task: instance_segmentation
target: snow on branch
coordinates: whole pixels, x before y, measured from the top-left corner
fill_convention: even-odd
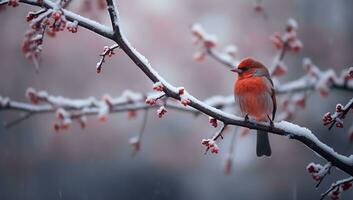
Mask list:
[[[147,59],[131,45],[121,30],[119,19],[119,14],[114,0],[106,0],[109,14],[112,25],[112,29],[86,18],[62,8],[58,8],[58,5],[48,0],[39,1],[33,0],[21,0],[17,2],[25,3],[41,7],[41,9],[55,10],[59,9],[61,15],[71,22],[77,21],[77,25],[84,27],[102,36],[115,41],[120,48],[143,72],[154,83],[153,87],[159,90],[157,95],[154,99],[157,101],[162,101],[162,106],[167,107],[173,104],[166,103],[166,99],[172,98],[180,102],[177,106],[173,106],[179,110],[190,110],[193,112],[199,112],[211,118],[210,122],[214,126],[218,121],[222,122],[223,126],[211,140],[204,141],[216,153],[221,150],[211,143],[218,138],[223,136],[222,134],[226,126],[231,125],[239,126],[263,131],[287,137],[301,142],[317,154],[328,161],[330,165],[340,169],[353,177],[353,155],[345,156],[338,153],[318,139],[313,132],[308,129],[286,121],[277,122],[272,125],[268,123],[252,121],[227,113],[219,109],[214,105],[208,104],[199,100],[193,96],[183,87],[175,87],[166,80],[155,70]],[[59,127],[66,127],[66,124],[70,124],[72,120],[80,119],[82,116],[91,115],[105,116],[112,112],[119,112],[132,110],[145,109],[150,106],[143,103],[136,103],[131,104],[126,101],[122,105],[118,103],[120,98],[115,99],[107,97],[99,101],[94,99],[90,99],[75,101],[60,97],[53,97],[44,92],[38,92],[34,90],[30,90],[26,94],[33,104],[26,104],[12,101],[7,98],[1,98],[0,110],[6,110],[13,109],[27,112],[28,113],[39,113],[56,112]],[[287,26],[285,34],[275,36],[277,44],[281,50],[274,61],[281,61],[285,52],[288,51],[298,52],[302,47],[301,43],[296,36],[297,23],[293,20],[289,20]],[[208,51],[216,46],[217,40],[213,37],[204,33],[202,29],[196,27],[196,34],[199,40],[203,43],[203,47]],[[332,77],[332,72],[321,74],[316,83],[321,82],[325,84],[330,85]],[[233,59],[225,64],[229,67],[235,67]],[[275,72],[276,66],[271,70]],[[45,103],[38,105],[35,103]]]
[[[127,111],[129,116],[135,116],[134,112],[136,111],[149,109],[153,108],[157,109],[156,113],[159,118],[166,114],[168,108],[196,115],[200,114],[200,112],[190,107],[186,107],[181,104],[174,101],[158,101],[164,97],[164,93],[159,91],[147,94],[139,93],[128,90],[123,91],[121,95],[116,97],[112,97],[106,94],[100,99],[98,99],[91,97],[84,99],[73,99],[60,96],[49,95],[46,91],[37,91],[32,88],[28,88],[26,92],[26,97],[30,102],[21,102],[12,100],[7,97],[0,97],[0,111],[16,111],[25,113],[26,119],[33,115],[38,114],[55,113],[60,108],[68,112],[67,117],[74,119],[85,116],[90,116],[97,115],[100,120],[105,122],[109,114]],[[204,102],[212,107],[221,108],[228,106],[234,106],[233,98],[221,96],[215,96],[205,100]],[[10,127],[20,122],[25,119],[20,120],[16,119],[16,123],[11,122],[7,123],[6,127]],[[154,90],[158,90],[159,89],[153,86]]]
[[[318,182],[316,186],[316,188],[318,187],[326,176],[326,175],[330,174],[330,171],[332,166],[330,162],[323,166],[319,164],[310,163],[307,167],[307,171],[311,174],[313,179]]]
[[[321,195],[321,199],[319,200],[323,200],[328,194],[331,198],[331,199],[336,200],[340,199],[341,194],[342,192],[347,190],[352,187],[353,181],[353,177],[350,177],[342,180],[340,180],[333,184],[331,186],[326,192]]]
[[[159,82],[163,84],[163,90],[166,96],[180,101],[186,99],[188,100],[187,105],[211,117],[223,122],[224,126],[229,125],[234,125],[246,127],[253,129],[261,130],[288,137],[297,140],[301,142],[321,156],[330,162],[335,166],[352,175],[353,173],[353,156],[347,157],[339,154],[316,138],[316,137],[309,129],[284,121],[276,123],[272,126],[267,123],[263,123],[252,121],[246,121],[242,118],[229,114],[210,106],[194,97],[185,90],[180,95],[178,88],[172,85],[168,82],[156,71],[152,67],[149,61],[140,53],[134,48],[131,45],[126,38],[121,32],[121,27],[113,29],[120,31],[116,32],[117,36],[115,39],[117,43],[120,47],[141,70],[150,78],[153,83]],[[116,20],[118,19],[118,13],[112,0],[107,0],[108,8],[111,18],[113,27],[119,24]]]
[[[0,5],[4,6],[15,7],[19,6],[19,3],[23,3],[41,7],[41,9],[37,11],[33,12],[29,12],[27,16],[27,21],[30,22],[30,29],[26,32],[22,46],[22,52],[24,53],[25,57],[33,61],[37,71],[39,70],[40,55],[42,51],[43,47],[43,40],[45,35],[50,37],[54,37],[58,33],[66,29],[70,32],[75,33],[78,31],[78,26],[81,26],[98,34],[111,39],[113,38],[113,31],[107,27],[97,22],[81,16],[65,9],[69,5],[72,0],[60,0],[55,2],[48,0],[7,0],[1,1]]]
[[[237,64],[239,61],[234,59],[236,58],[237,52],[237,47],[234,45],[229,45],[225,47],[223,51],[219,51],[215,48],[218,44],[218,40],[216,36],[210,34],[205,31],[201,24],[195,23],[197,24],[192,25],[191,29],[192,33],[195,37],[194,42],[195,45],[200,45],[201,47],[199,51],[194,54],[194,59],[199,62],[203,61],[206,55],[210,56],[230,69],[234,68]]]
[[[332,129],[332,128],[335,124],[337,128],[343,128],[343,121],[349,111],[353,111],[353,97],[344,107],[342,104],[338,104],[337,103],[335,112],[332,114],[329,112],[325,114],[323,118],[323,122],[325,126],[329,126],[329,130]]]
[[[17,102],[5,97],[0,97],[0,111],[13,110],[34,114],[49,113],[56,113],[60,108],[60,112],[57,113],[60,119],[68,118],[72,119],[76,119],[80,117],[91,115],[97,115],[101,121],[106,121],[108,114],[117,112],[132,111],[149,108],[148,106],[143,103],[144,99],[144,95],[140,93],[136,93],[128,90],[124,91],[121,96],[113,98],[108,95],[104,95],[100,101],[93,97],[85,99],[71,99],[59,96],[53,96],[44,91],[37,91],[31,88],[28,88],[26,94],[27,98],[31,103]],[[61,114],[65,112],[65,115]]]
[[[105,46],[102,53],[100,54],[101,58],[97,64],[96,67],[96,72],[99,73],[101,72],[102,68],[102,66],[105,61],[106,56],[111,57],[115,54],[114,49],[119,48],[119,46],[115,44],[116,45],[113,45],[109,47],[110,46]]]
[[[328,93],[330,88],[331,89],[345,90],[353,93],[353,67],[342,71],[340,76],[336,75],[332,70],[322,71],[316,66],[312,62],[308,57],[303,60],[303,67],[306,73],[305,75],[291,82],[280,84],[275,84],[276,90],[276,94],[282,94],[303,92],[316,89],[320,91],[320,94],[324,95]],[[225,66],[231,69],[235,67],[239,61],[235,59],[238,49],[235,45],[229,45],[222,51],[218,51],[214,48],[217,47],[217,39],[210,40],[206,38],[216,38],[216,36],[208,34],[201,24],[195,23],[191,29],[192,33],[195,38],[195,45],[201,44],[200,52],[196,52],[194,56],[196,61],[200,61],[204,60],[205,56],[208,55]],[[290,18],[288,21],[285,29],[286,31],[282,36],[278,33],[276,33],[270,38],[274,45],[278,51],[273,60],[274,60],[270,69],[273,71],[271,76],[283,76],[288,70],[286,65],[283,61],[287,52],[290,51],[296,53],[300,51],[303,47],[302,43],[297,37],[298,24],[294,19]],[[316,75],[313,76],[314,70]]]
[[[278,76],[282,76],[288,72],[288,68],[284,62],[285,55],[289,52],[293,52],[296,53],[301,50],[303,45],[298,38],[297,35],[298,24],[294,19],[290,18],[287,23],[284,34],[275,33],[270,39],[278,51],[274,58],[270,69],[275,85],[275,92],[280,103],[280,108],[278,111],[277,119],[286,120],[291,120],[299,109],[305,108],[307,98],[311,92],[318,91],[323,96],[327,96],[332,88],[349,92],[353,92],[353,83],[351,74],[353,70],[352,67],[346,70],[343,70],[339,77],[333,70],[322,71],[308,58],[303,59],[303,66],[305,74],[296,80],[286,83],[281,83],[275,78]],[[227,51],[221,52],[216,50],[217,42],[216,36],[211,35],[199,24],[194,24],[191,29],[192,33],[195,38],[195,44],[199,45],[201,42],[201,48],[200,52],[197,52],[194,57],[196,61],[202,61],[206,55],[208,55],[223,65],[229,68],[235,67],[238,61],[234,61],[237,50],[234,45],[230,45],[232,51]],[[352,126],[352,136],[353,134],[353,124]]]

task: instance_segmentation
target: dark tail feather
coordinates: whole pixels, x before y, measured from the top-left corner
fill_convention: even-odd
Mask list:
[[[265,156],[271,156],[271,148],[270,146],[268,133],[263,131],[257,131],[257,140],[256,153],[258,157]]]

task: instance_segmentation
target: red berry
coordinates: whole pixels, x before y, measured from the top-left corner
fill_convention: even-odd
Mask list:
[[[60,129],[60,125],[56,123],[53,124],[53,128],[57,133]]]
[[[128,119],[132,119],[136,117],[137,115],[137,114],[136,110],[129,110],[128,113]]]
[[[350,182],[348,182],[343,184],[342,183],[341,187],[343,191],[348,190],[351,186],[352,188],[352,183]]]
[[[181,102],[182,105],[186,106],[192,102],[188,99],[182,99]]]
[[[206,39],[205,38],[204,44],[207,49],[209,49],[214,48],[217,44],[217,40],[215,38],[211,37]]]
[[[156,99],[151,98],[147,98],[145,101],[145,103],[151,105],[151,106],[155,105],[157,101],[156,100]]]
[[[108,116],[106,114],[102,114],[98,116],[99,121],[104,122],[106,122],[108,120]]]
[[[214,153],[215,154],[219,153],[219,148],[217,146],[213,146],[211,149],[211,153]]]
[[[343,111],[343,107],[342,104],[337,104],[336,107],[336,112],[342,112]]]
[[[26,16],[27,22],[28,22],[34,19],[35,17],[36,16],[32,13],[28,13],[27,18]]]
[[[217,127],[217,119],[213,118],[211,118],[210,117],[209,122],[213,127]]]
[[[17,7],[19,4],[17,0],[9,0],[8,2],[8,6]]]
[[[207,146],[208,146],[209,142],[209,140],[207,139],[202,139],[201,144]]]
[[[313,165],[309,165],[307,168],[308,172],[310,173],[314,173],[315,171],[315,167]]]
[[[254,10],[257,12],[261,12],[263,9],[261,5],[257,4],[254,6]]]
[[[177,87],[179,95],[183,95],[185,90],[184,87],[179,87],[178,89]]]
[[[336,127],[339,128],[343,128],[343,123],[341,122],[336,122]]]
[[[54,20],[56,21],[60,19],[62,14],[62,12],[60,11],[53,11],[51,15]]]

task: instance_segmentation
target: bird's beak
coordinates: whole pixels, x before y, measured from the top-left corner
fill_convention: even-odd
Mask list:
[[[243,70],[236,68],[234,68],[229,71],[231,71],[237,73],[241,73],[242,71]]]

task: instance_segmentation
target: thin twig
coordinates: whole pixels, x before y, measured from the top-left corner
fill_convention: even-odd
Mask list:
[[[19,117],[14,120],[13,120],[9,122],[4,122],[4,127],[6,128],[10,128],[18,124],[32,116],[35,113],[31,112],[28,112],[21,114]]]
[[[340,185],[351,182],[353,181],[353,177],[350,177],[342,180],[340,180],[333,184],[331,186],[327,191],[322,194],[321,195],[321,196],[320,200],[322,200],[332,191],[338,188]]]

